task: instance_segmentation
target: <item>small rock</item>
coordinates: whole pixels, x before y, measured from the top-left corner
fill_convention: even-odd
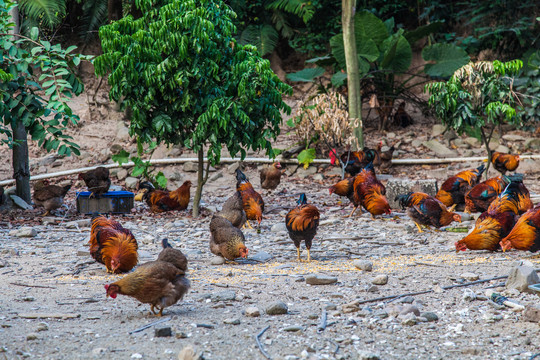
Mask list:
[[[416,306],[412,305],[407,305],[401,310],[400,315],[407,315],[411,313],[412,313],[417,316],[420,316],[420,312],[418,308]]]
[[[278,233],[282,231],[287,231],[287,230],[286,226],[284,222],[280,222],[275,224],[271,227],[271,232],[276,233]]]
[[[181,350],[178,356],[178,360],[199,360],[203,358],[201,353],[196,352],[192,346],[188,345]]]
[[[77,220],[68,222],[65,224],[66,228],[75,228],[90,227],[91,225],[91,219],[79,219],[81,220]]]
[[[461,352],[462,354],[467,355],[479,355],[481,354],[481,350],[479,348],[473,347],[466,347],[461,350]]]
[[[195,162],[186,162],[185,164],[184,162],[183,168],[184,172],[197,172],[198,170],[198,164]]]
[[[335,310],[337,309],[337,305],[333,303],[329,303],[324,306],[324,309],[329,311],[331,310]]]
[[[531,306],[527,306],[523,314],[523,320],[540,324],[540,307],[536,306],[536,307]]]
[[[288,332],[293,332],[302,331],[303,329],[303,327],[299,325],[294,325],[286,327],[280,330]]]
[[[367,260],[354,260],[353,265],[357,268],[361,270],[370,272],[373,268],[373,264],[371,261]]]
[[[241,323],[239,319],[233,318],[227,318],[229,319],[224,319],[223,322],[225,324],[235,325],[239,325]]]
[[[209,178],[209,181],[212,182],[217,180],[223,177],[224,176],[222,172],[220,172],[222,171],[218,172],[213,175]]]
[[[372,279],[372,284],[379,285],[386,285],[388,282],[388,275],[379,275]]]
[[[103,355],[109,351],[105,348],[95,348],[92,350],[92,354],[95,356],[99,356]]]
[[[211,297],[212,302],[227,301],[231,301],[235,300],[236,296],[236,295],[235,291],[231,290],[227,290],[221,292],[212,294]]]
[[[237,169],[239,169],[240,165],[239,161],[234,163],[230,163],[232,164],[228,165],[227,170],[228,173],[234,175]]]
[[[17,195],[10,195],[11,200],[19,207],[25,210],[33,210],[33,207]]]
[[[22,300],[26,302],[31,302],[35,301],[35,298],[31,296],[26,296],[25,298],[24,296]]]
[[[431,135],[432,137],[436,137],[440,135],[445,131],[446,127],[445,125],[439,124],[435,124],[437,125],[433,125],[432,129],[432,133]]]
[[[269,315],[274,315],[287,314],[288,312],[288,308],[286,304],[278,301],[279,302],[274,302],[269,305],[266,309],[266,313]]]
[[[157,337],[168,337],[172,336],[172,331],[171,327],[156,327],[154,330],[154,336]]]
[[[120,140],[124,141],[129,140],[130,137],[128,128],[124,126],[125,127],[120,127],[117,132],[116,137],[119,141]]]
[[[76,255],[79,256],[90,256],[90,253],[88,248],[79,248]]]
[[[260,310],[256,307],[247,307],[245,310],[245,315],[249,317],[259,317],[260,315]]]
[[[126,187],[129,189],[135,189],[137,186],[139,180],[137,178],[133,177],[127,177],[125,180]]]
[[[318,181],[320,181],[324,180],[324,175],[320,173],[318,173],[313,176],[313,180]]]
[[[22,227],[18,229],[10,232],[9,235],[19,237],[33,237],[37,236],[37,231],[31,227]]]
[[[402,317],[401,323],[404,325],[411,326],[416,325],[418,321],[417,320],[416,315],[412,314],[414,313],[410,313]]]
[[[473,147],[477,147],[481,145],[479,140],[476,138],[472,137],[468,137],[462,140]]]
[[[456,157],[457,155],[456,151],[451,150],[437,140],[429,140],[431,141],[426,141],[422,143],[422,145],[434,152],[436,155],[445,158],[452,157]]]
[[[505,153],[509,153],[510,151],[511,150],[507,147],[501,144],[502,145],[498,145],[495,149],[495,151]]]
[[[260,262],[266,262],[272,259],[273,257],[274,256],[264,251],[260,251],[255,254],[256,255],[250,256],[250,259]]]
[[[127,170],[122,168],[118,170],[116,176],[118,180],[123,180],[127,178],[128,176],[128,172]]]
[[[359,306],[358,301],[356,301],[342,305],[342,312],[345,313],[351,313],[356,312],[360,310]]]
[[[131,355],[131,358],[134,359],[141,359],[143,358],[142,354],[138,353],[135,353]]]
[[[176,332],[175,335],[176,338],[179,339],[183,339],[188,338],[188,334],[187,334],[184,332]]]
[[[363,350],[359,350],[357,354],[357,359],[360,360],[380,360],[380,358],[378,354],[372,353],[368,351]]]
[[[213,265],[223,265],[225,263],[225,259],[223,257],[219,256],[215,256],[211,259],[210,264]]]
[[[506,282],[506,289],[516,289],[522,292],[534,292],[527,287],[530,285],[540,283],[540,279],[537,274],[533,267],[525,266],[521,266],[511,269],[510,273]]]
[[[49,330],[49,327],[47,323],[45,322],[42,322],[38,323],[36,330],[39,332],[41,331],[45,331]]]
[[[305,279],[306,283],[312,285],[324,285],[336,283],[338,279],[335,277],[322,274],[312,274],[305,277]]]
[[[413,296],[405,296],[407,297],[403,297],[400,301],[401,303],[408,304],[412,304],[414,301],[415,300]]]
[[[525,140],[524,145],[525,148],[535,150],[540,149],[540,138],[529,138]]]
[[[27,333],[26,340],[30,341],[39,339],[38,338],[38,334],[36,333],[29,333],[28,335]]]
[[[502,139],[508,141],[524,141],[526,140],[523,136],[515,134],[506,134],[502,136]]]
[[[469,281],[475,281],[479,279],[479,275],[478,275],[474,273],[467,272],[460,275],[460,276],[465,279]]]

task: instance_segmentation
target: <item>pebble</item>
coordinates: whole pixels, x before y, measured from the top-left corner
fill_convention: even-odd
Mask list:
[[[45,331],[49,330],[49,327],[47,323],[45,322],[42,322],[38,323],[36,330],[39,332],[41,331]]]
[[[221,265],[225,264],[225,259],[223,257],[219,256],[215,256],[211,259],[210,264],[213,265]]]
[[[405,296],[407,297],[403,297],[400,302],[402,303],[411,304],[415,301],[414,297],[410,296]]]
[[[236,299],[236,295],[235,291],[231,290],[228,290],[217,293],[212,293],[211,298],[212,302],[227,301],[232,301]]]
[[[260,262],[266,262],[272,259],[273,257],[274,256],[264,251],[260,251],[255,254],[256,255],[250,256],[250,259]]]
[[[293,332],[302,331],[303,329],[303,327],[299,325],[293,325],[280,329],[283,331],[289,332]]]
[[[412,326],[417,324],[417,316],[412,313],[410,313],[401,318],[401,322],[403,325]]]
[[[224,319],[223,322],[225,324],[235,325],[239,325],[241,323],[239,319],[235,318],[227,318],[229,319]]]
[[[27,333],[26,340],[30,341],[39,339],[38,338],[38,334],[36,333],[29,333],[28,335]]]
[[[139,180],[137,178],[133,177],[127,177],[125,180],[126,188],[131,189],[135,189],[137,186]]]
[[[286,226],[284,222],[280,222],[275,224],[271,227],[271,232],[276,233],[278,233],[282,231],[287,231],[287,230]]]
[[[33,237],[37,236],[37,232],[34,228],[30,227],[21,227],[21,228],[14,230],[10,231],[9,234],[10,236],[21,237]]]
[[[326,285],[336,283],[338,279],[335,277],[327,275],[321,274],[311,274],[305,277],[305,279],[306,283],[310,285]]]
[[[433,312],[424,312],[419,315],[427,320],[428,322],[432,322],[440,320],[437,314]]]
[[[479,279],[479,275],[469,272],[467,272],[460,275],[460,276],[465,279],[469,281],[475,281]]]
[[[376,354],[368,351],[363,350],[359,350],[357,354],[357,359],[360,360],[378,360],[380,359],[379,355]]]
[[[85,247],[86,248],[80,248],[77,250],[77,254],[75,255],[80,256],[90,256],[90,254],[89,249]]]
[[[329,303],[324,306],[325,311],[326,310],[335,310],[337,309],[337,305],[333,303]]]
[[[102,355],[106,353],[107,353],[108,350],[105,348],[95,348],[92,350],[92,354],[96,356]]]
[[[356,259],[358,260],[354,260],[353,265],[357,268],[361,270],[370,272],[373,268],[373,264],[371,261],[367,260],[360,260]]]
[[[379,285],[386,285],[388,282],[388,275],[379,275],[372,279],[372,284]]]
[[[142,359],[143,355],[142,357],[142,354],[138,353],[135,353],[131,355],[131,358],[134,359]]]
[[[266,313],[269,315],[274,315],[287,314],[288,312],[288,308],[286,304],[278,301],[279,302],[274,302],[269,305],[266,309]]]
[[[26,210],[33,210],[33,207],[17,195],[10,195],[10,197],[15,204],[19,207]]]
[[[190,345],[185,346],[180,352],[178,356],[178,360],[197,360],[202,359],[202,354],[196,352],[196,350]]]
[[[259,317],[260,315],[260,310],[256,307],[247,307],[245,310],[245,315],[249,317]]]
[[[171,327],[156,327],[154,330],[154,336],[157,337],[168,337],[172,336],[172,331]]]
[[[417,316],[421,315],[419,310],[416,306],[412,305],[407,305],[403,307],[404,308],[400,311],[400,315],[407,315],[411,313],[412,313]]]

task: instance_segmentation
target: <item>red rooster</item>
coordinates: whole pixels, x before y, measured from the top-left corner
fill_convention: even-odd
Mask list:
[[[91,234],[89,243],[91,256],[98,262],[103,264],[107,267],[107,272],[114,273],[128,272],[137,264],[138,260],[138,253],[137,255],[138,246],[137,242],[130,230],[124,228],[117,221],[100,216],[92,220]]]
[[[240,193],[242,198],[243,205],[247,218],[247,224],[251,229],[252,227],[249,222],[249,220],[257,220],[259,228],[262,220],[262,214],[264,210],[264,202],[262,197],[259,193],[255,191],[253,187],[243,172],[239,169],[237,169],[236,172],[237,183],[236,188]]]
[[[391,209],[385,196],[386,192],[384,185],[378,180],[377,180],[372,163],[369,163],[355,178],[353,184],[353,204],[360,203],[372,216],[373,219],[375,215],[387,214],[391,214]]]
[[[540,203],[532,209],[528,211],[520,217],[510,233],[506,237],[501,240],[500,244],[503,251],[513,248],[520,250],[527,250],[534,252],[540,250]]]
[[[517,204],[519,214],[522,214],[533,208],[533,204],[530,198],[530,194],[528,190],[523,183],[523,174],[514,174],[509,176],[505,176],[508,180],[510,182],[507,187],[504,191],[504,193],[508,193],[511,197]]]
[[[508,183],[507,179],[503,179],[503,177],[499,176],[484,181],[476,185],[469,191],[465,194],[465,212],[469,213],[474,212],[482,212],[486,211],[493,200],[496,199],[499,194],[501,194]]]
[[[340,155],[339,160],[337,157],[337,152],[335,148],[330,151],[330,160],[332,165],[340,164],[344,165],[344,171],[352,176],[357,175],[364,167],[370,163],[376,161],[378,155],[375,149],[364,148],[363,151],[348,151]]]
[[[427,194],[419,192],[409,192],[408,194],[402,195],[398,195],[396,198],[399,202],[402,208],[407,208],[407,214],[413,221],[420,232],[424,232],[419,225],[432,226],[438,228],[449,225],[453,221],[461,222],[461,216],[458,214],[448,210],[446,206],[442,202]]]
[[[192,184],[191,181],[186,181],[177,189],[173,191],[157,190],[155,188],[150,182],[146,181],[139,184],[139,189],[144,192],[143,198],[150,207],[151,211],[155,213],[158,213],[175,210],[185,210],[188,206],[190,198],[190,188]]]
[[[505,175],[507,171],[515,171],[519,165],[520,159],[519,155],[515,155],[498,152],[493,152],[492,154],[491,161],[497,171],[498,171]]]
[[[472,187],[478,183],[482,175],[485,170],[485,166],[483,164],[476,169],[463,171],[449,178],[442,184],[440,189],[436,195],[435,198],[442,202],[445,206],[449,207],[455,204],[458,205],[463,204],[465,200],[465,195]]]
[[[313,205],[307,203],[307,199],[304,193],[302,193],[297,202],[298,206],[290,211],[286,216],[285,220],[287,229],[291,238],[293,241],[297,249],[297,258],[300,262],[300,245],[302,240],[304,240],[308,255],[308,262],[311,262],[310,252],[312,241],[316,234],[318,225],[319,225],[320,214],[317,208]]]

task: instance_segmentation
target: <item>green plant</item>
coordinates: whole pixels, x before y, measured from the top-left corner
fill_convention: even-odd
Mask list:
[[[193,216],[198,216],[199,204],[203,186],[208,177],[209,165],[219,163],[223,145],[234,156],[239,153],[244,159],[247,147],[256,150],[265,149],[270,157],[274,157],[271,141],[278,135],[281,118],[280,109],[290,113],[290,108],[282,101],[282,94],[291,92],[291,88],[280,81],[270,68],[270,62],[261,58],[254,47],[238,45],[233,36],[235,28],[231,20],[236,14],[219,0],[160,0],[148,1],[138,0],[134,3],[143,14],[138,20],[129,15],[100,29],[100,37],[104,54],[94,61],[97,74],[102,75],[109,73],[110,97],[118,102],[123,97],[123,104],[132,110],[130,133],[138,138],[141,143],[181,144],[197,153],[199,160],[198,184],[193,207]],[[203,165],[205,152],[208,159],[205,172]]]
[[[127,163],[131,160],[134,164],[131,175],[138,178],[140,176],[149,181],[157,188],[165,189],[168,181],[162,171],[155,173],[151,170],[151,163],[147,159],[146,161],[141,158],[143,154],[153,153],[153,151],[157,146],[156,142],[149,143],[149,148],[145,151],[141,142],[137,142],[137,156],[130,156],[128,152],[123,149],[117,154],[113,155],[111,158],[121,166],[122,164]]]
[[[469,128],[479,129],[482,142],[487,150],[489,163],[491,159],[492,151],[489,146],[490,141],[496,128],[501,124],[508,123],[517,125],[521,124],[521,117],[517,115],[522,111],[518,96],[514,90],[514,81],[523,64],[519,59],[507,62],[495,61],[491,62],[483,62],[471,63],[462,67],[446,82],[437,82],[426,85],[425,90],[430,93],[429,103],[433,108],[437,117],[446,125],[461,133]]]
[[[55,45],[39,39],[39,30],[33,27],[30,38],[14,32],[13,23],[9,12],[15,5],[12,1],[0,0],[0,58],[0,95],[2,99],[0,103],[0,133],[7,137],[1,141],[13,149],[13,159],[14,175],[17,185],[17,194],[29,203],[30,199],[27,134],[39,145],[47,151],[57,150],[60,155],[79,154],[78,147],[65,132],[69,123],[76,124],[79,118],[72,111],[68,104],[69,99],[83,91],[83,85],[75,75],[73,70],[81,61],[90,57],[73,54],[75,46],[64,49],[59,44]]]
[[[530,126],[537,126],[540,119],[540,50],[538,50],[529,55],[526,59],[522,73],[520,74],[515,83],[517,91],[519,92],[524,106],[523,121],[526,122]]]

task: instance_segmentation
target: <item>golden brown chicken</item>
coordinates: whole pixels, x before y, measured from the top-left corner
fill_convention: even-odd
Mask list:
[[[300,247],[301,241],[305,242],[308,255],[308,262],[311,262],[310,252],[312,241],[316,234],[319,223],[320,214],[316,206],[307,203],[307,199],[304,193],[301,193],[297,203],[297,207],[288,212],[285,219],[286,226],[290,236],[294,243],[297,249],[297,258],[300,262]]]
[[[462,171],[446,180],[441,186],[435,198],[442,202],[445,206],[449,207],[455,204],[457,206],[465,203],[465,195],[472,187],[478,183],[485,169],[485,165],[482,165],[476,169]]]
[[[507,171],[515,171],[519,165],[520,159],[519,155],[515,155],[498,152],[493,152],[492,154],[491,161],[497,171],[498,171],[505,175]]]
[[[506,251],[513,248],[520,250],[527,250],[533,252],[540,251],[540,203],[533,208],[521,216],[514,226],[510,233],[506,237],[501,240],[500,244],[503,251]]]
[[[340,164],[344,167],[344,171],[352,176],[356,175],[366,166],[370,163],[377,161],[377,157],[378,155],[376,150],[367,148],[365,148],[361,151],[347,151],[341,154],[339,158],[337,158],[337,153],[336,149],[332,149],[329,154],[331,163],[333,165]]]
[[[182,252],[176,249],[172,249],[165,238],[162,244],[164,248],[158,257],[158,260],[149,262],[139,266],[136,270],[117,281],[105,286],[107,297],[116,298],[118,294],[129,296],[134,298],[140,302],[150,304],[151,308],[151,312],[155,315],[162,316],[164,309],[173,305],[179,301],[186,294],[190,287],[190,281],[186,278],[187,266],[187,260]],[[155,311],[156,307],[159,311],[156,315]]]
[[[456,251],[465,251],[467,248],[471,250],[485,250],[496,251],[500,246],[501,239],[508,235],[515,224],[518,217],[518,209],[517,204],[508,193],[503,193],[491,203],[487,211],[483,213],[477,220],[474,229],[464,238],[455,243]]]
[[[173,191],[156,190],[154,186],[149,181],[142,182],[139,186],[139,190],[144,191],[143,198],[150,207],[151,211],[155,213],[158,213],[175,210],[185,210],[188,206],[190,198],[190,193],[191,181],[187,180],[179,188]]]
[[[486,211],[493,200],[497,198],[498,195],[501,194],[508,183],[507,179],[503,179],[502,175],[484,181],[476,185],[465,194],[465,212],[469,213],[474,212],[482,212]]]
[[[239,169],[237,169],[236,172],[237,183],[236,187],[237,191],[241,194],[244,210],[246,214],[247,218],[247,225],[252,228],[248,220],[257,220],[259,228],[262,220],[262,214],[264,210],[264,202],[262,197],[259,193],[255,191],[253,187],[243,172]]]
[[[84,181],[88,189],[91,193],[90,197],[97,196],[107,193],[111,184],[111,181],[109,177],[109,169],[102,167],[98,167],[95,169],[87,171],[89,172],[79,174],[79,179]]]
[[[432,226],[438,228],[449,225],[453,221],[461,222],[461,216],[458,214],[448,210],[444,204],[435,198],[424,193],[416,192],[418,193],[410,192],[404,195],[399,195],[395,198],[400,200],[399,201],[402,208],[407,208],[407,214],[413,221],[418,228],[419,232],[423,232],[420,225],[423,225],[427,227]]]
[[[375,215],[391,214],[391,210],[388,202],[385,196],[386,190],[384,186],[376,177],[372,162],[370,163],[355,177],[353,184],[353,203],[360,203],[372,216],[373,219]]]
[[[34,183],[34,188],[33,199],[35,204],[39,206],[43,206],[46,211],[43,216],[50,214],[50,212],[59,208],[63,205],[63,200],[67,193],[70,189],[72,185],[71,184],[64,186],[50,185],[48,180],[39,180]]]
[[[116,273],[129,272],[138,262],[138,253],[137,255],[138,245],[136,239],[130,230],[124,228],[116,221],[112,219],[108,219],[102,216],[98,216],[92,219],[91,235],[89,243],[91,256],[98,262],[106,266],[107,272]]]
[[[263,168],[260,172],[260,176],[261,188],[269,190],[275,190],[280,183],[280,181],[282,174],[282,168],[280,162],[275,162],[269,167]]]
[[[244,210],[243,205],[241,194],[237,190],[234,195],[227,199],[223,206],[222,210],[215,214],[225,218],[231,222],[235,227],[239,228],[243,227],[247,220],[246,214]]]
[[[248,250],[244,243],[245,243],[245,239],[241,230],[233,226],[231,222],[225,218],[214,214],[210,223],[210,230],[211,234],[210,241],[210,249],[213,254],[220,256],[228,260],[233,260],[240,257],[247,258],[248,254]]]
[[[518,213],[522,214],[533,208],[534,206],[530,198],[530,194],[528,190],[525,186],[523,182],[523,174],[512,174],[514,175],[503,176],[510,182],[504,191],[504,193],[509,195],[516,203],[518,208]]]
[[[361,202],[360,199],[354,197],[354,183],[355,177],[350,177],[342,180],[337,183],[329,188],[329,193],[332,194],[334,193],[342,197],[346,197],[350,200],[354,207],[351,213],[346,217],[349,217],[353,215],[357,208],[361,206]]]

